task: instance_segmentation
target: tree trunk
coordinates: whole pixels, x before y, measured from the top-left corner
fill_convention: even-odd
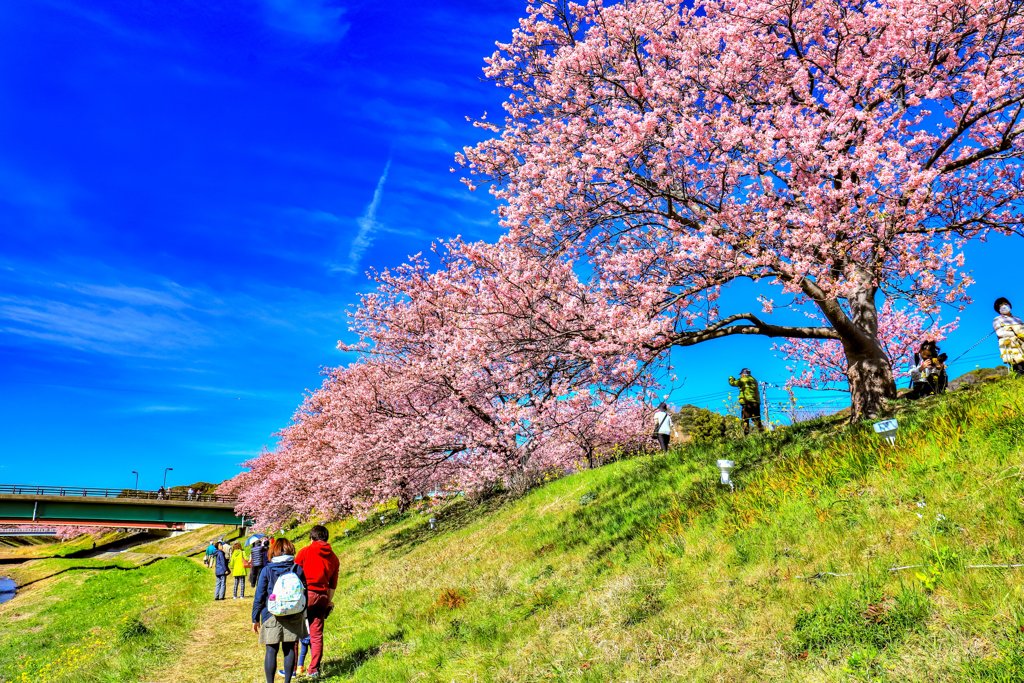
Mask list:
[[[896,397],[896,388],[890,361],[877,341],[871,344],[863,344],[849,343],[844,339],[844,345],[848,366],[848,379],[851,395],[851,421],[877,417],[884,407],[885,402]]]
[[[869,273],[862,273],[863,287],[852,293],[849,298],[850,317],[840,326],[836,325],[843,345],[848,367],[847,373],[851,396],[851,421],[873,418],[881,413],[887,400],[896,399],[896,387],[892,371],[891,362],[878,339],[878,313],[875,301],[877,290]]]

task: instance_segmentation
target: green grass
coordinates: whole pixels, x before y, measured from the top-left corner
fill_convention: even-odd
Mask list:
[[[24,539],[0,545],[0,558],[11,558],[26,559],[56,557],[65,557],[74,553],[92,549],[94,542],[97,546],[127,538],[132,534],[120,532],[109,532],[97,537],[88,534],[64,541],[60,541],[50,538]]]
[[[534,681],[1024,681],[1024,569],[984,566],[1024,563],[1024,382],[1010,379],[901,407],[896,448],[879,440],[867,424],[848,426],[838,420],[823,420],[744,440],[624,461],[551,482],[515,501],[493,498],[474,504],[460,498],[432,508],[329,524],[343,566],[335,612],[328,622],[324,673],[333,681],[529,682]],[[37,583],[0,609],[0,681],[138,681],[176,657],[209,595],[208,571],[179,557],[140,568],[125,567],[143,557],[126,554],[115,560],[43,560],[14,570],[40,576],[82,565]],[[199,546],[209,531],[154,543],[150,551],[185,552]],[[719,486],[714,461],[723,456],[736,461],[734,493]],[[208,671],[209,680],[241,680],[255,671]],[[225,632],[244,634],[245,623],[224,623]],[[293,538],[305,538],[309,523],[288,530]]]
[[[192,555],[197,555],[204,553],[211,540],[222,538],[231,541],[241,538],[244,543],[244,536],[237,527],[229,525],[208,525],[197,529],[159,539],[146,544],[132,547],[132,551],[138,553]]]
[[[136,556],[130,556],[122,552],[116,559],[101,559],[81,558],[77,559],[49,558],[30,561],[21,564],[7,566],[3,569],[3,573],[13,579],[19,587],[28,587],[49,578],[69,572],[84,571],[111,568],[123,570],[133,568],[151,560],[151,558]]]
[[[324,672],[338,681],[664,681],[669,680],[744,681],[909,681],[1023,680],[1020,628],[1024,623],[1024,570],[970,567],[1024,562],[1024,465],[1024,383],[1012,379],[905,406],[895,449],[878,439],[867,424],[849,427],[828,419],[744,441],[625,461],[561,479],[506,505],[494,500],[475,507],[461,499],[433,511],[414,512],[330,527],[343,566],[336,611],[329,621]],[[735,493],[718,487],[714,461],[721,456],[737,461]],[[436,515],[440,529],[430,532],[426,520]],[[302,537],[306,525],[290,532]]]
[[[141,568],[131,568],[127,563],[97,560],[44,560],[58,569],[61,563],[94,567],[64,572],[26,590],[14,600],[0,607],[0,679],[20,683],[126,681],[146,680],[146,675],[171,657],[174,647],[187,638],[198,617],[201,603],[208,601],[208,572],[190,560],[172,557]]]

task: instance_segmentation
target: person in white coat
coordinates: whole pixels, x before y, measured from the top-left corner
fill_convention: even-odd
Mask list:
[[[660,450],[664,452],[668,450],[671,433],[672,422],[666,403],[662,402],[658,407],[653,417],[654,425],[654,435],[658,442]]]
[[[1001,296],[994,303],[994,307],[998,315],[993,319],[993,327],[998,338],[999,347],[1001,358],[1017,375],[1024,375],[1024,321],[1012,315],[1011,301]]]

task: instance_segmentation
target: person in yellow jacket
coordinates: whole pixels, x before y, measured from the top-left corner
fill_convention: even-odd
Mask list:
[[[233,599],[245,598],[245,582],[247,571],[245,564],[245,558],[240,545],[237,541],[232,546],[233,551],[230,556],[229,563],[231,574],[234,579],[233,594]]]
[[[751,420],[758,431],[763,431],[763,426],[761,420],[761,399],[757,381],[752,375],[748,368],[742,368],[739,379],[729,376],[729,384],[740,389],[739,401],[741,408],[741,420],[743,424],[744,435],[748,434]]]

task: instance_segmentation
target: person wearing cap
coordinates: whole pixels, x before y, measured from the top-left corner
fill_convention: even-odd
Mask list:
[[[256,587],[260,572],[267,563],[268,559],[268,549],[265,543],[266,539],[257,539],[251,544],[250,561],[250,585],[254,588]]]
[[[654,426],[654,430],[653,435],[659,443],[659,447],[662,452],[668,451],[671,434],[672,423],[666,402],[661,402],[653,416]]]
[[[1001,358],[1017,375],[1024,375],[1024,321],[1012,315],[1012,307],[1010,301],[1004,297],[999,297],[994,303],[994,308],[997,314],[993,321],[993,327],[997,336]]]
[[[729,376],[729,384],[740,389],[739,401],[741,408],[741,419],[745,436],[749,433],[750,424],[752,420],[757,430],[763,432],[763,426],[761,420],[761,400],[757,381],[752,375],[748,368],[742,368],[739,379]]]

